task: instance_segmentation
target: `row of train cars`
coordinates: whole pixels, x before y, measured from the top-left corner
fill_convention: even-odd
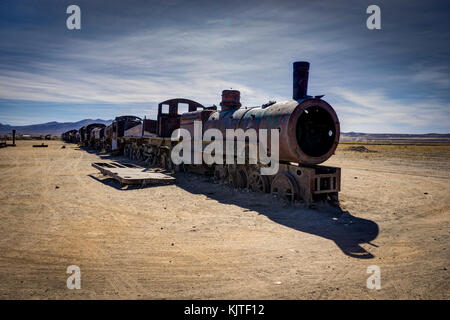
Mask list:
[[[203,174],[214,175],[217,179],[221,179],[235,188],[267,193],[271,192],[278,197],[290,201],[302,201],[309,204],[319,201],[326,201],[337,205],[340,188],[341,172],[340,168],[320,165],[334,154],[339,141],[340,127],[338,118],[333,108],[319,96],[307,96],[309,62],[295,62],[293,76],[293,99],[282,102],[272,102],[256,107],[242,108],[240,101],[240,92],[236,90],[223,90],[220,108],[214,106],[206,107],[195,101],[187,99],[172,99],[159,103],[158,108],[157,119],[150,119],[127,115],[116,117],[110,125],[95,123],[62,134],[62,139],[67,142],[75,143],[82,147],[109,152],[114,155],[123,155],[132,160],[141,161],[151,167],[163,168],[170,172],[179,171],[192,171]],[[277,129],[279,133],[279,168],[277,173],[272,175],[262,175],[260,168],[265,165],[261,163],[251,164],[247,161],[243,164],[189,164],[174,165],[171,159],[171,152],[178,141],[171,139],[172,132],[179,128],[188,130],[194,137],[194,121],[201,121],[203,131],[213,128],[220,130],[225,138],[227,129],[256,129]],[[188,112],[180,112],[182,105]]]

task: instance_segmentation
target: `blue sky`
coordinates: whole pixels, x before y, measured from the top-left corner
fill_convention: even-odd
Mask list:
[[[106,1],[100,0],[78,1],[42,1],[2,0],[0,6],[0,123],[19,125],[55,121],[75,121],[86,118],[110,119],[121,114],[155,117],[157,102],[176,97],[190,98],[206,105],[219,104],[222,89],[240,89],[243,106],[256,106],[271,100],[282,101],[292,97],[292,62],[302,60],[311,61],[309,93],[313,95],[325,94],[325,98],[336,110],[341,121],[342,130],[377,133],[450,133],[450,3],[446,1],[264,1],[181,1],[175,0],[153,1]],[[72,31],[66,29],[66,7],[75,3],[81,7],[81,30]],[[367,30],[366,25],[366,7],[375,3],[381,7],[381,30]]]

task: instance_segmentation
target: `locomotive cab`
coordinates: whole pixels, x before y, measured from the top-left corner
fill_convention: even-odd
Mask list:
[[[178,98],[176,99],[172,99],[159,103],[158,108],[157,125],[158,129],[158,136],[163,137],[171,137],[173,131],[180,128],[182,114],[179,111],[180,104],[188,104],[188,112],[193,112],[200,108],[204,108],[202,105],[192,100],[186,99],[182,99]]]

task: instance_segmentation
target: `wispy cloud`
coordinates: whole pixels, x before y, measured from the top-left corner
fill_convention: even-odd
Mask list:
[[[450,89],[450,69],[449,71],[450,66],[435,66],[433,67],[420,69],[412,76],[412,80],[428,84],[435,84],[439,87],[446,89]]]
[[[129,5],[122,4],[111,7],[107,1],[82,1],[82,30],[78,33],[65,30],[63,4],[45,1],[26,10],[15,2],[8,2],[11,14],[0,22],[0,100],[0,121],[18,122],[22,112],[30,115],[30,122],[46,117],[53,119],[77,117],[84,111],[87,117],[108,117],[114,112],[130,111],[140,115],[154,115],[156,103],[174,97],[186,97],[207,105],[219,103],[222,89],[233,88],[241,90],[243,105],[256,105],[272,100],[285,100],[291,97],[291,63],[296,60],[311,61],[310,88],[311,94],[326,94],[326,98],[338,111],[344,130],[405,132],[430,131],[450,132],[449,117],[449,86],[450,72],[448,68],[450,45],[441,40],[449,33],[448,22],[437,6],[413,3],[400,5],[382,0],[383,28],[380,32],[365,29],[366,3],[351,0],[347,6],[337,2],[275,1],[265,0],[245,2],[170,1],[154,2],[132,0]],[[41,111],[39,115],[30,111],[33,105]],[[429,32],[427,28],[438,28],[440,32]],[[25,107],[21,108],[10,101],[18,101]],[[410,19],[423,24],[409,25]]]
[[[450,102],[431,99],[426,99],[411,101],[404,100],[387,96],[382,90],[373,90],[365,92],[354,92],[344,88],[332,88],[333,93],[342,99],[342,102],[334,105],[335,109],[342,115],[341,120],[345,129],[353,128],[354,131],[361,131],[375,133],[388,133],[393,132],[406,133],[411,132],[411,128],[415,128],[413,132],[422,133],[428,132],[427,128],[434,127],[439,131],[448,129],[450,125]]]

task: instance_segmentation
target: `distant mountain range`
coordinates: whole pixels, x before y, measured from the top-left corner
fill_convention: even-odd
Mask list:
[[[48,135],[46,134],[59,135],[65,132],[74,129],[78,129],[83,126],[93,123],[101,123],[106,125],[110,124],[113,120],[91,119],[86,119],[76,122],[56,122],[56,121],[40,124],[20,126],[13,126],[5,124],[0,124],[0,134],[10,134],[14,128],[19,136],[21,134],[25,134]]]
[[[21,126],[13,126],[5,124],[0,124],[0,134],[10,134],[14,128],[18,135],[23,134],[45,135],[50,134],[55,135],[59,135],[64,132],[74,129],[78,129],[83,126],[93,123],[101,123],[106,125],[110,124],[113,120],[91,119],[86,119],[76,122],[51,122],[40,124]],[[450,142],[450,134],[438,134],[434,133],[424,134],[377,134],[354,132],[350,132],[346,133],[341,133],[340,141],[388,141],[409,142],[413,141],[430,142]]]
[[[340,141],[358,142],[359,141],[380,141],[403,142],[450,142],[450,134],[439,134],[435,133],[421,134],[375,134],[367,133],[351,132],[346,133],[341,133]]]

